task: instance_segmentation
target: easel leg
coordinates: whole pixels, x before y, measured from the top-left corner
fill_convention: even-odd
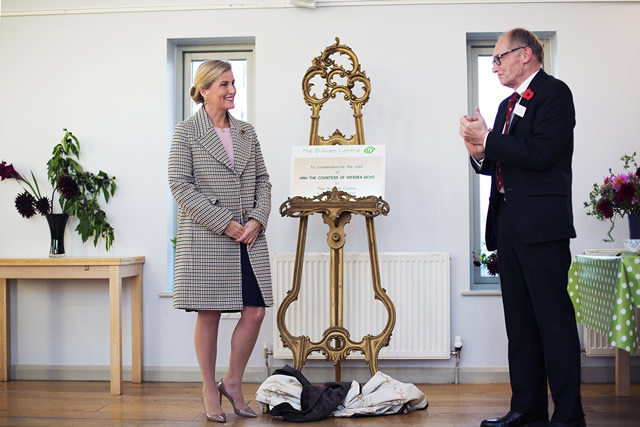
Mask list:
[[[370,342],[369,349],[370,356],[368,361],[372,377],[378,370],[378,358],[381,348],[388,345],[396,320],[395,306],[381,285],[377,247],[373,218],[367,216],[366,221],[370,260],[374,294],[376,299],[380,300],[386,308],[388,316],[387,324],[382,332]]]
[[[291,334],[286,326],[285,321],[286,311],[292,302],[297,300],[300,290],[306,240],[306,235],[308,216],[302,216],[300,220],[294,265],[292,289],[289,291],[279,307],[276,318],[278,330],[280,331],[281,340],[292,352],[294,369],[300,371],[306,360],[306,344],[308,337],[295,337]]]

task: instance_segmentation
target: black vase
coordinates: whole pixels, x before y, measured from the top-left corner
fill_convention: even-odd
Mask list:
[[[68,218],[68,214],[47,214],[46,216],[49,226],[51,239],[49,257],[61,257],[65,256],[64,241],[64,236],[66,225]]]
[[[640,215],[628,215],[629,227],[629,238],[632,239],[640,239]]]

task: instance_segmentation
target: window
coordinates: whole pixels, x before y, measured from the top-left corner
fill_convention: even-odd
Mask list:
[[[500,102],[513,93],[512,89],[502,86],[497,77],[492,71],[493,51],[499,34],[467,34],[468,91],[468,114],[473,116],[475,106],[479,106],[481,112],[488,126],[492,127]],[[491,177],[477,174],[469,165],[471,208],[470,216],[471,244],[471,250],[487,252],[485,244],[484,235],[490,190]],[[490,276],[485,267],[479,268],[469,263],[471,271],[471,290],[499,290],[499,277]],[[536,34],[544,45],[544,70],[551,74],[551,43],[553,34]]]
[[[231,112],[234,117],[244,121],[251,121],[249,109],[253,92],[250,87],[250,83],[253,79],[253,49],[249,46],[243,47],[235,47],[234,50],[219,50],[203,51],[184,51],[183,70],[183,119],[186,119],[192,115],[201,107],[190,98],[189,91],[193,83],[197,68],[204,62],[208,60],[217,59],[226,61],[231,64],[236,86],[237,92],[235,99],[235,107]]]
[[[179,45],[177,41],[169,41],[170,51],[175,48],[175,105],[174,110],[175,124],[192,116],[201,106],[194,103],[189,94],[190,89],[193,85],[194,77],[198,66],[207,60],[216,59],[230,62],[234,76],[237,91],[235,99],[235,108],[230,112],[234,117],[244,121],[253,122],[254,100],[254,48],[253,37],[231,40],[223,40],[218,44],[214,42],[206,45],[196,43],[203,43],[197,40],[192,44]],[[169,194],[172,215],[169,230],[170,239],[177,236],[177,205],[171,194]],[[172,294],[175,260],[173,242],[169,242],[169,269],[168,292]]]

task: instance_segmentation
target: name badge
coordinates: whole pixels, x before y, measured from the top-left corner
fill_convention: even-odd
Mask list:
[[[514,110],[514,114],[518,115],[520,117],[524,117],[526,111],[526,107],[525,107],[520,104],[516,104]]]

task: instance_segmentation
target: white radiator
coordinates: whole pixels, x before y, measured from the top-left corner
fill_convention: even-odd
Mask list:
[[[379,263],[381,286],[385,289],[396,309],[396,323],[388,346],[381,350],[379,359],[448,359],[450,355],[450,257],[448,253],[435,252],[431,253],[393,253],[379,254]],[[330,254],[316,253],[306,253],[304,259],[299,299],[289,306],[285,318],[285,325],[294,336],[307,335],[314,342],[320,341],[322,334],[330,325],[329,277],[330,271]],[[377,335],[383,330],[387,320],[387,313],[381,302],[374,300],[369,257],[369,253],[345,253],[343,276],[343,326],[350,331],[351,341],[360,341],[365,334]],[[292,359],[291,351],[283,346],[276,323],[277,309],[292,286],[295,254],[283,253],[274,255],[273,281],[275,304],[274,317],[274,358]],[[324,359],[321,353],[312,353],[308,359]],[[354,352],[348,358],[364,358],[360,352]]]
[[[607,339],[608,338],[588,328],[584,327],[584,338],[585,354],[588,356],[602,357],[607,356],[615,356],[615,348],[608,345]],[[586,249],[584,252],[585,255],[616,255],[624,251],[623,249]],[[640,328],[640,308],[635,308],[635,317],[639,330]],[[640,348],[637,348],[636,353],[630,356],[640,356]]]
[[[586,327],[584,327],[584,338],[585,352],[587,356],[603,357],[604,356],[615,356],[615,348],[608,345],[607,339],[608,338]],[[636,307],[635,310],[635,317],[637,326],[640,330],[640,308]],[[640,347],[638,347],[635,353],[632,353],[631,356],[640,356]]]

